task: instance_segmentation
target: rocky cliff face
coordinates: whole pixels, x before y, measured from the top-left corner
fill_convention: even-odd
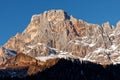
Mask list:
[[[86,60],[91,62],[98,63],[103,65],[112,64],[119,64],[120,60],[120,31],[120,22],[117,23],[116,27],[111,26],[109,23],[110,22],[107,22],[101,25],[95,24],[91,24],[86,22],[82,20],[78,20],[71,16],[67,15],[67,14],[65,11],[61,10],[49,10],[51,11],[46,11],[42,14],[33,15],[30,23],[27,27],[22,33],[18,33],[13,37],[9,39],[7,43],[5,43],[4,47],[1,47],[0,50],[0,64],[5,64],[5,62],[9,59],[13,57],[11,56],[16,56],[16,54],[23,53],[26,55],[31,57],[37,60],[46,61],[47,59],[56,58],[76,58],[80,60]]]

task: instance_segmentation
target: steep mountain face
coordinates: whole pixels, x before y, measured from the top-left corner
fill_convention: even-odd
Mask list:
[[[107,22],[101,25],[95,24],[91,24],[86,22],[82,20],[78,20],[75,18],[71,16],[67,15],[67,13],[65,11],[61,10],[49,10],[51,11],[46,11],[42,14],[33,15],[31,19],[30,23],[27,27],[22,33],[18,33],[13,37],[9,39],[7,43],[5,43],[4,47],[0,47],[0,64],[2,65],[2,69],[7,63],[8,66],[9,62],[11,64],[9,61],[15,62],[17,61],[21,63],[17,58],[20,58],[21,60],[21,56],[18,54],[22,53],[24,54],[23,56],[28,56],[33,58],[33,59],[41,61],[45,62],[50,60],[51,59],[56,59],[63,58],[67,59],[71,58],[74,59],[78,59],[81,61],[88,61],[93,62],[99,64],[105,65],[112,64],[119,64],[120,60],[120,31],[119,33],[120,27],[120,22],[117,23],[116,27],[110,25],[109,22]],[[27,59],[28,64],[32,63],[31,61],[33,61],[31,59]],[[24,57],[23,58],[24,61]]]
[[[0,66],[0,79],[3,78],[7,77],[12,78],[16,78],[14,77],[18,78],[22,78],[25,77],[29,75],[29,76],[32,75],[33,75],[41,71],[45,70],[45,69],[50,67],[56,64],[59,60],[58,58],[51,58],[51,59],[49,58],[48,60],[44,61],[38,60],[32,57],[26,55],[22,53],[19,53],[19,54],[9,59],[7,59],[7,61],[3,64]]]
[[[119,34],[120,26],[120,22],[118,22],[116,28],[111,26],[110,26],[109,22],[102,24],[102,26],[101,26],[97,24],[91,24],[86,22],[82,20],[78,20],[71,16],[68,16],[67,13],[62,10],[51,10],[49,11],[45,11],[43,14],[33,15],[30,23],[27,28],[26,28],[22,34],[17,33],[16,35],[9,40],[8,41],[4,46],[5,48],[16,51],[17,53],[22,52],[33,57],[46,56],[52,54],[59,54],[61,50],[61,52],[68,52],[68,54],[70,53],[75,56],[79,56],[81,58],[94,62],[101,63],[99,64],[119,63],[119,57],[120,49],[119,40],[120,32]]]

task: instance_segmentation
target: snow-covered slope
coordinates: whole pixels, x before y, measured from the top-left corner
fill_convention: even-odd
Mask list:
[[[8,55],[12,56],[16,56],[17,53],[15,51],[9,50],[4,47],[2,47],[2,48],[5,54],[6,53]]]
[[[101,25],[88,23],[82,20],[78,20],[71,16],[67,15],[67,14],[65,11],[61,10],[51,10],[49,11],[45,11],[43,14],[33,15],[30,23],[26,29],[24,30],[22,34],[18,33],[7,42],[4,46],[4,50],[3,52],[8,54],[12,56],[14,56],[17,54],[12,51],[17,51],[17,53],[21,52],[25,54],[40,60],[45,61],[48,59],[56,57],[59,58],[64,57],[62,58],[71,57],[78,58],[81,60],[86,60],[101,64],[119,64],[120,62],[120,22],[117,23],[116,27],[111,26],[109,22],[104,23]]]

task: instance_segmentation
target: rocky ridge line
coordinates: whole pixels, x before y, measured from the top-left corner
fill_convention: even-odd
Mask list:
[[[46,11],[42,14],[33,15],[30,23],[26,29],[24,30],[22,34],[18,33],[8,41],[4,46],[6,49],[11,50],[17,53],[19,53],[21,52],[32,57],[39,59],[42,57],[47,57],[52,55],[55,56],[61,54],[65,56],[68,55],[73,57],[79,58],[83,60],[86,60],[101,64],[119,64],[120,60],[120,40],[119,38],[120,34],[119,29],[120,31],[120,22],[117,23],[116,27],[111,26],[109,23],[110,22],[107,22],[101,25],[95,24],[91,24],[86,22],[82,20],[78,20],[71,16],[68,16],[66,12],[62,10],[49,10],[51,11]],[[2,65],[6,60],[7,60],[8,56],[5,52],[1,46],[0,51],[0,61]]]

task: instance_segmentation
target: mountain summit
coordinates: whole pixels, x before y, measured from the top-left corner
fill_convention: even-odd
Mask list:
[[[18,33],[13,37],[9,39],[7,43],[2,47],[0,47],[0,63],[2,66],[5,65],[12,60],[12,59],[17,60],[17,56],[19,59],[19,55],[22,53],[23,55],[21,56],[28,56],[31,58],[26,61],[32,60],[34,63],[37,60],[44,62],[45,62],[50,59],[58,59],[62,58],[67,59],[71,58],[74,59],[78,59],[81,61],[88,61],[99,64],[103,65],[114,64],[119,64],[120,62],[120,22],[118,22],[116,27],[111,26],[109,23],[109,22],[104,23],[101,25],[95,24],[91,24],[86,22],[82,20],[78,20],[72,16],[69,16],[65,11],[61,10],[52,10],[48,11],[43,12],[45,13],[34,15],[32,16],[30,24],[27,27],[22,33]],[[24,59],[26,60],[26,58],[23,58],[24,61]]]

